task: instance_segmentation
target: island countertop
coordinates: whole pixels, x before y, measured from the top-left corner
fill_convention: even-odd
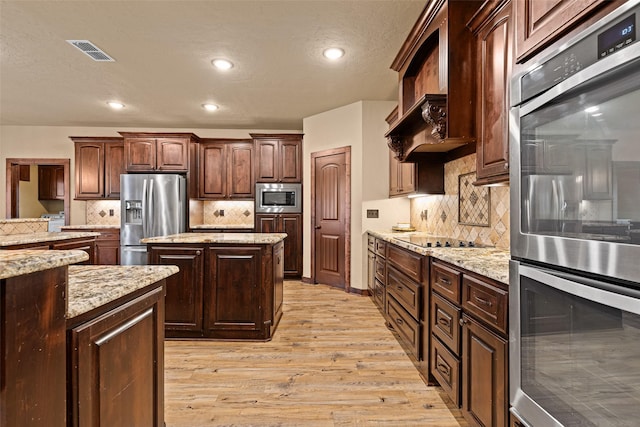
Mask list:
[[[400,233],[373,231],[370,230],[367,232],[375,237],[420,254],[433,257],[506,284],[509,284],[509,267],[510,253],[508,250],[491,247],[479,248],[425,248],[403,241],[396,239],[399,235],[405,235],[408,233]],[[420,234],[420,232],[409,233],[412,234]]]
[[[0,279],[4,279],[8,278],[32,273],[62,266],[84,261],[89,260],[89,256],[85,251],[77,250],[58,250],[54,251],[42,250],[25,249],[23,250],[0,250]]]
[[[193,229],[209,229],[230,230],[250,230],[254,229],[253,224],[198,224],[196,225],[191,225],[190,228]]]
[[[27,244],[34,244],[38,243],[63,240],[88,237],[96,237],[101,235],[97,232],[90,232],[41,232],[17,234],[0,235],[0,248],[9,246]]]
[[[66,225],[61,227],[61,230],[81,230],[79,229],[86,230],[119,230],[121,225],[98,224],[83,224],[81,225]]]
[[[287,237],[287,233],[181,233],[179,234],[141,239],[141,243],[147,244],[152,243],[163,244],[161,243],[190,244],[198,244],[196,243],[211,244],[221,243],[224,244],[274,244],[283,240]]]
[[[111,266],[101,265],[99,266],[69,266],[67,319],[81,315],[131,293],[175,274],[179,271],[178,266],[168,265],[122,266]]]

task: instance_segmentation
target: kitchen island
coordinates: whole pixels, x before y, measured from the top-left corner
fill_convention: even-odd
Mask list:
[[[0,347],[3,351],[0,361],[0,373],[2,388],[0,395],[0,425],[17,427],[43,425],[56,427],[106,425],[163,425],[163,340],[164,286],[165,278],[179,271],[176,266],[69,266],[87,260],[88,254],[82,251],[18,250],[0,251]]]
[[[284,266],[283,261],[283,243],[286,233],[184,233],[141,240],[148,247],[148,265],[177,265],[180,269],[179,273],[167,279],[165,310],[165,337],[170,338],[198,338],[232,340],[249,340],[266,341],[271,340],[282,315]]]
[[[69,231],[57,232],[37,231],[39,232],[30,232],[0,235],[0,249],[16,249],[69,250],[81,250],[87,253],[88,257],[81,263],[86,264],[94,264],[96,261],[96,238],[101,234],[97,232],[85,231],[71,232]]]

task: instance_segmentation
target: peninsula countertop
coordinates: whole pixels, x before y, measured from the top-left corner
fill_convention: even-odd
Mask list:
[[[96,224],[84,224],[80,225],[66,225],[61,227],[61,230],[116,230],[120,230],[120,225]]]
[[[99,232],[41,232],[17,234],[0,235],[0,248],[16,245],[29,244],[33,244],[70,239],[101,236]]]
[[[69,266],[68,297],[67,315],[68,319],[78,316],[109,303],[179,272],[178,266],[167,265],[123,266],[99,265],[101,266]]]
[[[141,239],[141,243],[145,244],[154,243],[160,244],[165,243],[169,243],[180,244],[184,243],[189,244],[195,244],[199,243],[206,244],[214,244],[218,243],[227,244],[274,244],[284,240],[288,235],[285,233],[208,233],[183,233],[165,236]]]
[[[58,250],[54,251],[25,249],[23,250],[0,250],[0,279],[4,279],[8,278],[32,273],[62,266],[84,261],[89,260],[89,256],[85,251],[77,250]]]
[[[368,230],[368,233],[378,238],[422,255],[432,256],[433,257],[506,284],[509,284],[509,269],[510,251],[493,247],[477,248],[425,248],[397,239],[400,235],[415,234],[420,234],[420,232],[404,233],[377,231]]]

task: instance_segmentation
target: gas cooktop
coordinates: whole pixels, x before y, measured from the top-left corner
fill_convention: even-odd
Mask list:
[[[487,247],[486,245],[478,244],[472,241],[465,241],[446,237],[430,236],[421,236],[412,235],[408,236],[401,236],[395,237],[396,239],[413,244],[417,246],[428,248],[454,247],[455,248],[470,248]]]

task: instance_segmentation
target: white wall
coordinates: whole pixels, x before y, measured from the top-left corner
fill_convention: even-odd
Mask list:
[[[70,190],[72,195],[70,211],[70,221],[72,225],[85,224],[85,208],[86,202],[72,200],[75,193],[75,178],[74,145],[68,136],[85,136],[89,137],[120,136],[118,131],[138,132],[191,132],[203,138],[250,138],[250,133],[299,133],[301,130],[264,130],[220,129],[168,129],[146,128],[98,127],[13,126],[0,126],[0,176],[2,180],[0,198],[0,218],[6,218],[6,158],[44,158],[71,159],[70,182]]]
[[[366,238],[365,234],[367,229],[389,229],[392,224],[401,221],[409,221],[409,199],[400,199],[388,200],[388,148],[384,137],[387,127],[385,119],[394,107],[396,102],[380,101],[361,101],[303,119],[304,140],[303,147],[304,168],[303,179],[304,190],[303,205],[303,277],[311,278],[311,202],[310,189],[312,184],[310,175],[311,153],[347,146],[351,146],[351,287],[359,289],[366,289]],[[380,210],[380,219],[366,219],[366,207]]]

